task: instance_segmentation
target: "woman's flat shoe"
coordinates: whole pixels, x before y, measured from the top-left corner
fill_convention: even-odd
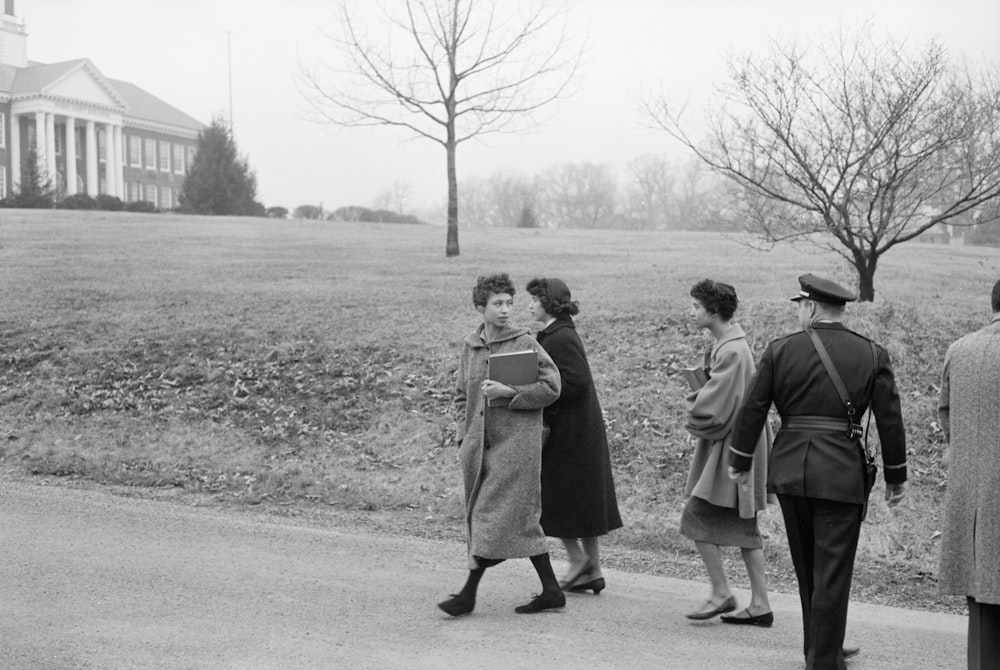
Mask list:
[[[771,627],[774,619],[773,612],[768,612],[757,615],[751,615],[747,609],[745,609],[735,615],[729,616],[723,615],[721,619],[723,623],[741,625],[750,625],[764,627]]]
[[[467,598],[460,594],[452,594],[449,599],[437,604],[442,611],[454,617],[471,613],[475,605],[475,600],[471,598]]]
[[[577,582],[565,589],[568,591],[573,592],[580,592],[593,591],[594,595],[599,595],[606,585],[604,578],[602,577],[585,583]]]
[[[730,612],[735,610],[737,606],[735,597],[731,596],[717,606],[713,605],[711,600],[707,600],[699,610],[685,614],[686,618],[694,620],[705,620],[710,619],[721,614]]]
[[[563,608],[566,603],[565,595],[560,591],[550,594],[544,593],[534,596],[530,602],[524,605],[515,608],[515,613],[534,613],[546,610]]]

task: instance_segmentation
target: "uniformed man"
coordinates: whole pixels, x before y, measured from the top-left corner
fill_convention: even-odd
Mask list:
[[[771,342],[762,357],[734,430],[730,455],[730,475],[743,481],[748,475],[755,445],[773,403],[782,421],[774,442],[768,469],[767,491],[778,495],[799,587],[804,627],[804,650],[807,670],[845,670],[845,656],[853,656],[859,650],[843,648],[854,559],[869,489],[865,482],[866,458],[859,430],[862,415],[870,407],[875,418],[881,443],[887,501],[892,507],[902,499],[906,477],[905,435],[893,372],[886,350],[841,324],[846,303],[857,299],[853,293],[830,280],[807,274],[799,277],[800,292],[790,299],[797,302],[802,331]],[[819,337],[853,407],[851,416],[808,331],[812,330]]]

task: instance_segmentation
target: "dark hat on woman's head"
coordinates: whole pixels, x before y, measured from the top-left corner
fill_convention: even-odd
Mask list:
[[[538,297],[547,313],[556,316],[564,314],[573,315],[577,314],[579,310],[577,303],[571,300],[571,291],[563,280],[556,278],[537,278],[530,281],[527,286],[527,292]]]

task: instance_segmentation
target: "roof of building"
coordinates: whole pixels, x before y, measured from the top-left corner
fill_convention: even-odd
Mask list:
[[[129,106],[125,116],[153,122],[197,130],[203,129],[206,125],[143,89],[129,82],[111,79],[110,81],[126,100]]]
[[[54,83],[86,62],[85,58],[51,64],[29,63],[28,67],[22,68],[17,68],[12,84],[9,90],[12,95],[29,93],[40,91]]]
[[[0,64],[0,93],[7,93],[13,96],[41,93],[78,69],[87,69],[112,98],[119,101],[125,118],[199,131],[205,127],[203,123],[132,83],[105,77],[88,58],[48,64],[32,62],[23,68]]]

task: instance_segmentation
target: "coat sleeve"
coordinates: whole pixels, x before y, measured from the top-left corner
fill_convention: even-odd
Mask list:
[[[889,354],[883,347],[877,347],[877,365],[871,402],[880,438],[885,481],[893,485],[907,481],[906,456],[906,437],[902,418],[900,398],[895,382]]]
[[[559,371],[561,384],[560,397],[564,399],[573,399],[581,396],[592,386],[592,377],[582,344],[577,336],[564,336],[559,331],[546,342],[552,342],[548,352]]]
[[[953,350],[953,346],[950,346],[947,351],[941,375],[939,400],[938,407],[938,417],[947,442],[950,442],[951,429],[950,428],[950,363]]]
[[[528,341],[523,344],[536,350],[538,354],[538,379],[531,384],[511,386],[517,393],[511,399],[508,409],[513,410],[536,410],[544,408],[559,398],[561,387],[559,371],[552,359],[533,337],[525,335]]]
[[[749,388],[746,399],[736,418],[733,435],[730,445],[729,463],[737,471],[749,471],[752,465],[754,452],[770,410],[773,398],[774,356],[772,342],[765,350]]]
[[[456,443],[460,446],[464,438],[467,427],[467,395],[466,390],[467,368],[467,357],[464,351],[460,358],[459,366],[456,376],[456,384],[454,402],[456,426]]]
[[[744,399],[744,379],[743,364],[737,351],[730,347],[723,346],[712,359],[712,364],[710,377],[704,386],[687,397],[688,411],[686,425],[687,431],[696,437],[714,441],[722,440],[732,431],[734,418]]]

